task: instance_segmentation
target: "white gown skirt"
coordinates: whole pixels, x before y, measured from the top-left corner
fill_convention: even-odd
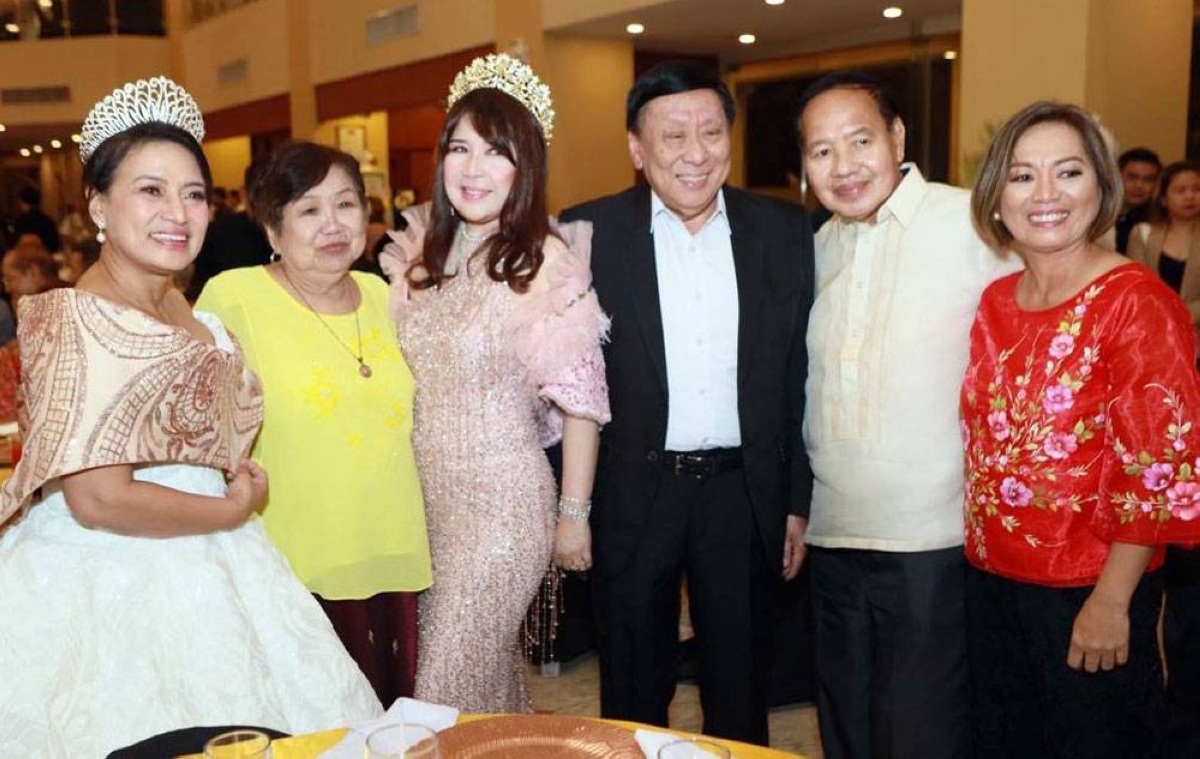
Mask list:
[[[108,752],[163,732],[190,726],[240,724],[268,727],[295,734],[334,728],[379,715],[381,707],[370,685],[344,649],[316,601],[295,577],[256,517],[234,531],[166,539],[126,537],[84,527],[73,518],[60,491],[52,492],[0,538],[0,757],[104,757]],[[226,492],[222,473],[210,468],[185,465],[157,465],[135,469],[136,478],[207,496]]]

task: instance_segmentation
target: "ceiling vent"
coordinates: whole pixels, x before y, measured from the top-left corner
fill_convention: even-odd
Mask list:
[[[6,88],[0,89],[0,103],[7,105],[27,105],[57,103],[69,103],[71,99],[69,86],[52,86],[50,87],[16,88]]]
[[[366,36],[367,44],[372,46],[381,44],[405,37],[413,36],[419,33],[418,5],[412,4],[378,12],[369,17],[366,22]]]
[[[247,58],[243,57],[231,62],[218,67],[217,72],[217,77],[218,85],[223,87],[242,83],[246,81],[248,74],[248,65]]]

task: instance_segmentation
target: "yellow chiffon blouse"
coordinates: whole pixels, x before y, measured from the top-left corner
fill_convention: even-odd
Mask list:
[[[328,600],[358,600],[384,592],[419,591],[431,586],[432,576],[421,489],[411,443],[414,379],[396,344],[387,308],[387,285],[374,275],[350,272],[363,297],[356,314],[318,316],[288,293],[262,266],[230,270],[208,281],[195,309],[216,314],[241,343],[247,362],[262,378],[266,410],[264,423],[252,455],[269,473],[271,494],[262,514],[266,528],[308,590]],[[373,376],[361,377],[358,364],[359,330],[363,358]]]

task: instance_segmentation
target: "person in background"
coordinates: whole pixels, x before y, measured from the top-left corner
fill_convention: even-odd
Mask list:
[[[238,211],[215,214],[209,228],[204,244],[196,261],[186,293],[189,300],[195,301],[209,280],[221,273],[232,269],[265,265],[271,261],[272,252],[271,245],[262,227],[256,220],[252,208]],[[262,172],[262,161],[249,164],[244,173],[244,182],[249,192],[253,188]]]
[[[1189,309],[1194,323],[1200,326],[1200,165],[1186,162],[1177,162],[1168,166],[1162,173],[1147,221],[1137,224],[1130,233],[1127,253],[1130,258],[1146,265],[1183,298]]]
[[[278,149],[251,186],[251,205],[280,260],[264,266],[233,269],[209,280],[196,305],[219,316],[239,339],[251,367],[262,377],[267,413],[252,456],[273,474],[272,490],[261,513],[268,532],[288,557],[295,572],[317,598],[346,647],[385,704],[413,693],[417,650],[417,597],[432,581],[421,489],[412,444],[414,383],[409,368],[395,343],[388,311],[388,289],[381,279],[349,270],[365,241],[365,189],[357,162],[346,153],[304,141]]]
[[[1020,264],[992,253],[972,228],[966,191],[926,181],[916,165],[904,164],[905,126],[892,96],[872,76],[847,71],[821,77],[802,95],[799,115],[801,153],[807,178],[819,201],[835,215],[816,234],[816,297],[808,332],[809,365],[805,433],[815,481],[807,532],[814,617],[818,717],[823,747],[829,759],[892,757],[960,758],[969,756],[971,691],[966,632],[966,565],[962,550],[962,455],[956,397],[968,356],[970,324],[985,286]]]
[[[588,225],[551,228],[545,206],[547,144],[553,125],[549,92],[525,63],[498,53],[474,60],[454,81],[436,152],[432,203],[426,224],[419,216],[383,259],[391,280],[398,339],[417,379],[414,439],[426,501],[436,582],[421,602],[421,630],[416,693],[418,698],[450,704],[468,712],[530,712],[532,707],[521,636],[523,622],[552,561],[566,571],[584,571],[592,565],[587,526],[600,426],[610,419],[600,343],[609,325],[590,286]],[[561,496],[544,449],[561,439],[563,452]]]
[[[1121,193],[1118,169],[1097,121],[1078,106],[1044,101],[1023,108],[1000,127],[986,153],[972,196],[972,217],[982,236],[998,249],[1016,249],[1027,268],[994,283],[984,293],[971,335],[971,356],[960,394],[967,476],[965,500],[972,672],[978,701],[974,724],[977,757],[1120,759],[1161,757],[1167,717],[1157,636],[1163,584],[1161,568],[1166,542],[1200,540],[1200,488],[1192,473],[1200,446],[1200,429],[1192,429],[1200,404],[1192,319],[1182,301],[1149,270],[1096,243],[1119,213]]]
[[[1156,153],[1148,148],[1140,147],[1125,151],[1118,159],[1123,189],[1123,205],[1115,225],[1116,233],[1116,251],[1126,253],[1131,230],[1138,224],[1148,221],[1152,209],[1155,192],[1162,166],[1160,159]]]
[[[60,243],[64,249],[70,245],[77,244],[92,236],[92,231],[83,216],[73,203],[68,202],[63,204],[63,209],[58,228],[60,239]]]
[[[57,252],[60,248],[60,238],[57,226],[52,219],[41,210],[41,192],[34,187],[25,187],[20,192],[18,196],[19,213],[14,222],[13,230],[15,238],[19,241],[22,236],[28,234],[36,235],[41,241],[47,250],[52,253]]]
[[[296,733],[324,730],[379,716],[380,704],[315,603],[268,538],[255,512],[268,497],[267,473],[246,458],[262,419],[262,389],[235,342],[211,314],[195,313],[171,284],[171,272],[186,266],[198,252],[208,221],[206,197],[211,175],[202,148],[203,120],[193,98],[163,77],[128,84],[96,105],[79,132],[89,215],[107,235],[99,260],[74,287],[25,296],[21,306],[22,376],[28,423],[23,430],[24,455],[0,493],[0,757],[98,757],[156,734],[199,725],[255,725]]]
[[[11,302],[13,312],[19,313],[20,301],[27,296],[36,295],[51,289],[68,285],[58,278],[58,265],[50,254],[43,249],[27,248],[15,249],[7,254],[0,265],[0,272],[4,288]],[[0,345],[0,421],[11,421],[16,419],[17,393],[20,377],[20,356],[18,340],[10,339]]]
[[[593,594],[599,637],[602,716],[666,726],[676,686],[681,579],[685,577],[700,669],[699,680],[705,733],[767,745],[767,700],[773,620],[770,606],[781,580],[792,580],[801,569],[811,476],[800,435],[804,408],[805,334],[812,293],[811,228],[803,209],[729,187],[734,99],[716,73],[692,62],[668,61],[643,73],[627,94],[625,123],[631,160],[649,183],[563,211],[563,220],[588,220],[596,226],[592,271],[601,305],[613,315],[613,332],[605,353],[614,422],[603,430],[593,518],[595,562]]]

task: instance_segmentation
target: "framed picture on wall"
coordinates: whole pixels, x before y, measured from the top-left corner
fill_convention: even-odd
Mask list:
[[[340,150],[353,156],[361,161],[366,150],[366,125],[339,125],[336,130],[337,145]]]

